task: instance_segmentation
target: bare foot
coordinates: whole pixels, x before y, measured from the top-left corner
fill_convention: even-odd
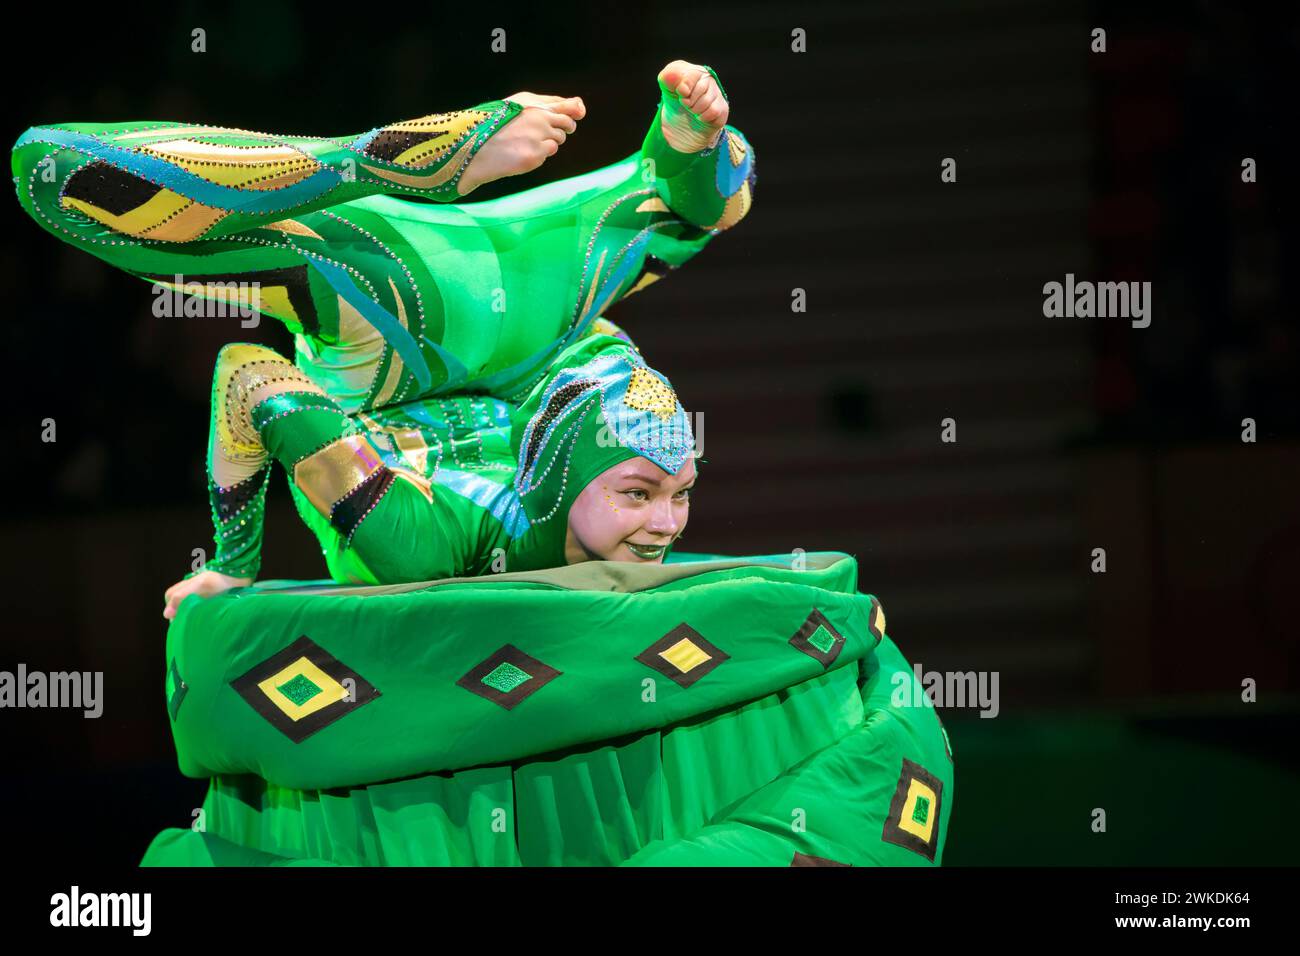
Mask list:
[[[661,113],[661,127],[664,137],[672,148],[681,152],[693,153],[716,145],[729,116],[729,104],[723,95],[719,85],[705,67],[682,60],[674,60],[665,66],[658,77],[662,89],[674,95],[665,97],[665,105]]]
[[[568,135],[576,131],[577,121],[585,117],[585,106],[580,97],[562,97],[521,92],[503,98],[521,104],[525,108],[485,143],[465,170],[458,183],[458,192],[462,197],[482,184],[505,177],[533,171],[558,152]]]
[[[192,577],[172,585],[165,593],[166,606],[162,616],[169,620],[175,618],[181,601],[191,594],[197,593],[204,597],[212,596],[233,588],[251,585],[255,579],[229,576],[219,572],[206,570]]]

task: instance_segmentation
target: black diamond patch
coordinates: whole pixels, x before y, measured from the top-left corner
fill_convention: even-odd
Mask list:
[[[175,722],[180,707],[187,692],[188,688],[181,676],[175,658],[171,659],[166,680],[166,685],[168,709],[171,720]]]
[[[707,640],[696,630],[683,622],[634,658],[668,677],[684,688],[689,687],[728,660],[730,656]]]
[[[562,673],[525,653],[512,645],[506,644],[501,648],[458,680],[456,684],[509,711]]]
[[[326,650],[304,635],[287,647],[232,682],[231,687],[264,718],[297,744],[349,713],[380,696],[380,692],[360,675],[329,654]]]
[[[911,760],[903,758],[900,776],[882,832],[882,840],[911,850],[933,862],[939,842],[942,804],[942,781]]]
[[[792,646],[820,662],[825,670],[839,657],[845,643],[845,639],[823,614],[815,607],[807,618],[789,641]]]

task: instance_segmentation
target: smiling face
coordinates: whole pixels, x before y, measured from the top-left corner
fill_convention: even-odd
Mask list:
[[[691,490],[696,480],[695,460],[689,456],[676,475],[671,475],[643,456],[624,461],[600,474],[583,489],[570,510],[565,551],[567,563],[574,564],[589,560],[607,560],[640,563],[662,563],[666,548],[683,532],[689,515]]]

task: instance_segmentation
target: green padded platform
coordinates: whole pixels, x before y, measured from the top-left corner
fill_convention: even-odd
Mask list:
[[[144,865],[927,865],[940,863],[953,801],[953,769],[946,735],[932,706],[896,707],[892,699],[924,700],[910,667],[888,636],[880,602],[858,591],[856,561],[842,553],[746,557],[676,554],[663,566],[599,561],[550,570],[378,587],[275,581],[183,603],[168,632],[165,687],[181,772],[212,779],[197,829],[161,832],[145,854]]]

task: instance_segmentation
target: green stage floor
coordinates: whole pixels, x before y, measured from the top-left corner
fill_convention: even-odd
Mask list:
[[[1300,803],[1300,749],[1296,745],[1300,706],[1290,703],[1267,711],[1256,703],[1214,707],[1151,707],[1129,712],[1006,714],[988,720],[941,710],[954,752],[956,798],[944,863],[948,866],[995,865],[1171,866],[1224,865],[1296,865],[1300,840],[1287,815]],[[1092,832],[1093,808],[1106,810],[1106,833]]]

